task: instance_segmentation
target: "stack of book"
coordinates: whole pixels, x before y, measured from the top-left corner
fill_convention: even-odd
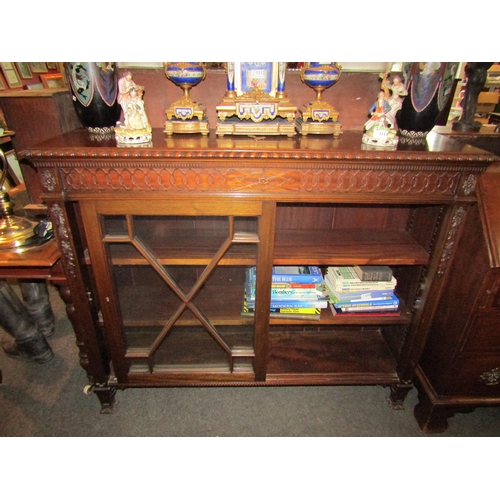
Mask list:
[[[320,319],[321,310],[329,307],[328,294],[321,271],[318,266],[277,266],[273,268],[271,290],[271,301],[270,308],[271,316],[275,317],[299,319]],[[255,308],[256,274],[256,267],[251,267],[246,270],[245,294],[243,308],[243,315],[253,315]]]
[[[340,314],[377,315],[398,315],[400,302],[395,292],[397,281],[393,275],[390,267],[386,266],[333,266],[327,268],[324,280],[330,295],[330,306],[334,315]]]

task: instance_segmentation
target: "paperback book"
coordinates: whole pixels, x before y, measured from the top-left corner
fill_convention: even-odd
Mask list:
[[[372,309],[368,311],[352,310],[347,311],[335,308],[333,304],[330,304],[331,311],[333,316],[359,317],[398,317],[400,314],[397,309],[388,309],[386,310],[382,309],[374,310]]]
[[[388,297],[384,297],[378,300],[376,299],[372,300],[348,301],[340,301],[333,297],[331,298],[330,302],[333,303],[336,308],[345,309],[349,308],[350,309],[365,308],[363,309],[372,308],[398,308],[400,303],[399,299],[394,295]]]
[[[272,282],[284,282],[307,283],[312,283],[314,284],[322,282],[323,278],[320,268],[317,266],[274,266],[272,270]]]
[[[329,292],[330,297],[334,296],[340,301],[363,300],[370,300],[381,299],[387,297],[391,297],[395,291],[393,289],[379,290],[368,289],[364,290],[353,291],[351,290],[347,291],[343,291],[335,288],[331,283],[327,277],[325,277],[325,285]]]
[[[301,307],[299,308],[270,308],[270,317],[275,318],[288,319],[301,320],[299,319],[310,320],[320,320],[321,316],[321,308],[305,308]],[[253,317],[255,314],[255,306],[249,306],[245,296],[243,304],[242,316],[248,316]]]
[[[287,300],[313,301],[320,300],[329,300],[329,292],[323,280],[321,282],[314,284],[308,284],[307,287],[274,286],[274,284],[271,285],[271,298],[276,301]],[[251,301],[255,299],[255,292],[256,288],[254,276],[255,276],[254,268],[248,268],[246,271],[246,280],[245,285],[247,298]]]

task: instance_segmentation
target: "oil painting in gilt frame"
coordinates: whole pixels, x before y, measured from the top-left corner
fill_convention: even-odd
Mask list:
[[[22,88],[21,80],[16,68],[12,62],[1,62],[0,65],[3,71],[4,76],[8,85],[10,89],[18,88]]]
[[[53,73],[51,74],[39,75],[44,88],[56,89],[57,88],[65,88],[65,83],[62,74],[58,73]]]
[[[22,79],[32,79],[33,77],[32,72],[27,62],[16,62],[16,65],[19,73]]]
[[[30,62],[29,64],[31,69],[33,73],[46,73],[49,71],[45,62]]]

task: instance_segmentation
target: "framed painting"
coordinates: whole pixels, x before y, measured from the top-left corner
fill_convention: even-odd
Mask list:
[[[57,62],[47,62],[46,64],[48,69],[51,70],[56,70],[57,68]]]
[[[2,90],[6,90],[7,87],[2,75],[0,73],[0,91]]]
[[[39,75],[44,88],[56,89],[57,88],[65,88],[65,82],[61,73],[53,73],[49,74]]]
[[[33,73],[46,73],[49,71],[45,62],[30,62],[29,65]]]
[[[20,75],[22,79],[32,79],[33,77],[32,72],[28,63],[26,62],[16,62],[16,64],[19,74]]]
[[[7,83],[8,87],[12,89],[17,88],[22,88],[21,80],[16,68],[12,62],[0,62],[0,65],[3,71],[4,76]]]

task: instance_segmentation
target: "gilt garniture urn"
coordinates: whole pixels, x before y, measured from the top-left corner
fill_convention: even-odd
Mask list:
[[[206,74],[205,66],[200,62],[166,62],[164,66],[166,77],[183,90],[183,96],[172,104],[166,111],[166,119],[164,132],[169,136],[175,133],[200,133],[203,135],[208,135],[209,131],[208,121],[206,116],[204,107],[192,100],[189,93],[192,87],[196,86],[205,78]]]
[[[313,134],[332,134],[335,136],[341,135],[341,125],[338,120],[339,114],[332,105],[323,100],[323,92],[334,85],[340,79],[341,73],[341,66],[334,62],[308,62],[302,67],[300,76],[302,81],[316,92],[316,99],[311,102],[301,111],[301,115],[297,120],[297,126],[299,131],[302,135]]]

